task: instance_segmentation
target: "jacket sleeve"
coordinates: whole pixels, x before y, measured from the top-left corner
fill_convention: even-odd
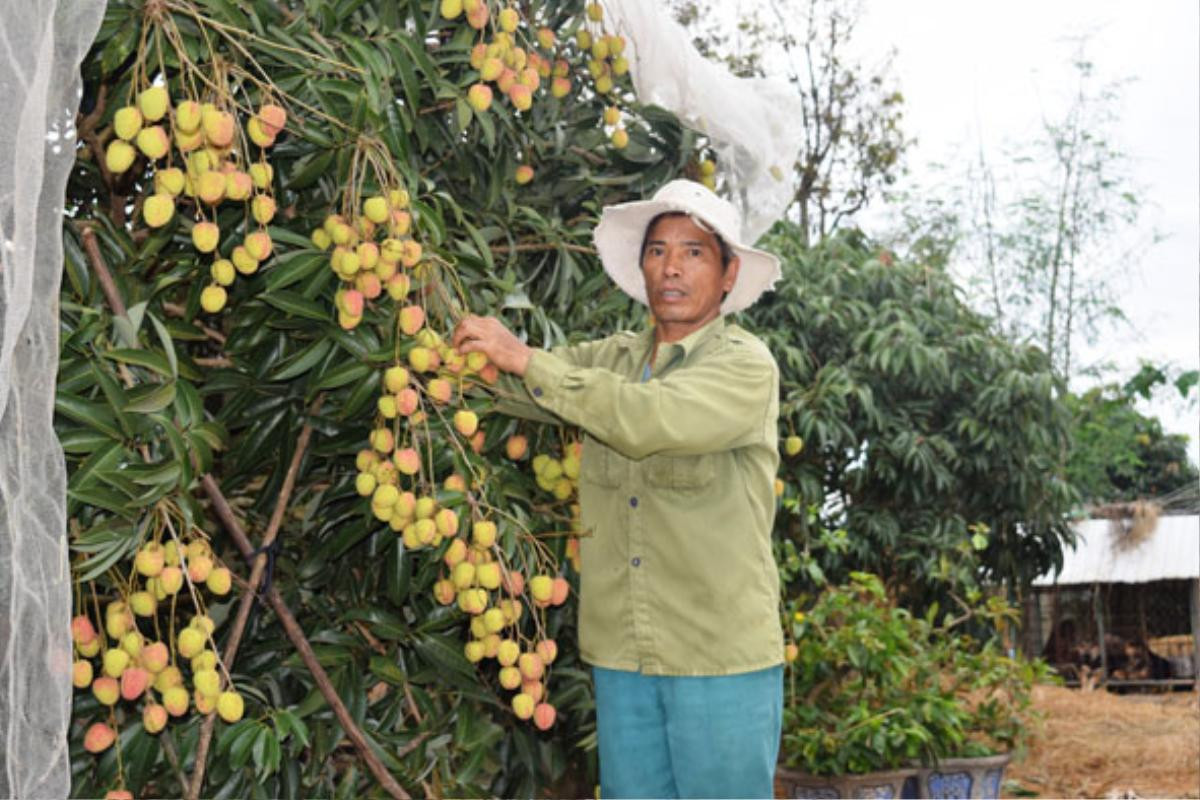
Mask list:
[[[772,361],[747,352],[674,370],[661,379],[633,382],[607,369],[576,365],[554,353],[541,351],[532,356],[523,381],[530,397],[538,406],[583,429],[628,458],[639,459],[656,454],[695,455],[732,449],[765,440],[770,401],[778,390],[777,369]]]
[[[514,375],[505,373],[501,375],[496,385],[496,410],[507,415],[549,424],[560,425],[567,421],[538,404],[530,393],[522,379]],[[555,347],[550,352],[564,363],[577,367],[590,367],[593,363],[595,351],[600,342],[586,342],[576,345],[566,345]],[[535,351],[535,354],[547,352]]]

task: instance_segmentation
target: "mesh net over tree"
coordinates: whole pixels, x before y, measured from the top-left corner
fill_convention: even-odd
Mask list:
[[[62,266],[61,221],[65,188],[75,149],[74,120],[82,91],[78,69],[103,15],[104,3],[0,1],[0,36],[5,56],[0,62],[0,92],[6,111],[0,117],[0,537],[0,744],[0,797],[66,797],[70,780],[66,736],[71,704],[69,617],[71,599],[65,527],[65,471],[63,454],[52,427],[56,367],[58,362],[58,297]]]

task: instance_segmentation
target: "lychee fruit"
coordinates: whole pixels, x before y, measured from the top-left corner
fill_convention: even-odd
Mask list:
[[[259,267],[259,263],[244,245],[238,245],[233,250],[230,257],[233,264],[238,272],[244,275],[249,275],[255,273]]]
[[[273,244],[270,235],[265,231],[260,230],[249,233],[245,238],[244,244],[248,253],[255,259],[260,262],[269,258],[272,252]]]
[[[510,690],[514,690],[520,687],[522,683],[522,677],[518,668],[511,666],[503,666],[499,672],[499,682],[503,688]]]
[[[178,130],[190,134],[198,131],[202,123],[202,109],[199,103],[192,100],[188,100],[179,104],[175,109],[174,127]]]
[[[161,732],[166,726],[168,719],[168,714],[167,710],[164,706],[157,703],[150,703],[145,706],[143,710],[143,727],[146,732],[152,735]]]
[[[393,458],[395,465],[400,472],[406,475],[415,475],[420,469],[420,457],[417,451],[412,447],[401,449],[396,451]]]
[[[273,218],[276,212],[277,207],[273,198],[267,195],[257,195],[253,200],[251,206],[252,215],[257,222],[262,225],[267,225]]]
[[[240,694],[233,690],[227,690],[220,693],[216,703],[216,711],[223,721],[231,724],[240,720],[244,713],[244,701]]]
[[[118,682],[115,678],[107,676],[102,676],[95,679],[92,684],[92,691],[97,700],[103,705],[110,706],[115,705],[120,695],[120,690]]]
[[[434,378],[428,382],[427,389],[428,394],[437,402],[443,404],[449,404],[453,397],[453,388],[451,384],[448,380],[441,378]]]
[[[493,94],[491,88],[483,83],[476,83],[469,88],[467,95],[467,99],[470,106],[477,112],[481,113],[487,110],[490,106],[493,100]]]
[[[235,170],[225,174],[226,185],[225,190],[225,198],[237,202],[244,201],[250,197],[254,188],[253,181],[249,174],[240,170]]]
[[[553,595],[554,587],[553,579],[547,575],[536,575],[529,580],[529,591],[534,600],[540,603],[549,603]]]
[[[425,320],[425,313],[423,307],[416,305],[410,305],[401,309],[399,313],[399,324],[401,331],[405,334],[410,336],[414,335],[423,327]]]
[[[206,141],[211,145],[218,148],[223,148],[229,146],[233,140],[235,129],[235,122],[232,114],[218,109],[210,104],[205,104],[202,110],[202,116],[201,123]]]
[[[531,696],[523,692],[513,695],[511,703],[514,713],[519,719],[526,720],[531,718],[534,712],[535,702]]]
[[[142,210],[144,222],[151,227],[156,228],[161,227],[171,220],[175,210],[174,198],[168,194],[155,193],[144,201]]]
[[[163,128],[157,125],[144,128],[137,133],[136,140],[137,147],[150,161],[155,161],[164,157],[170,149],[170,140]]]
[[[478,428],[478,416],[471,410],[464,409],[456,412],[453,418],[453,423],[456,430],[464,437],[469,437],[473,435]]]
[[[74,687],[81,689],[90,685],[93,680],[93,666],[91,662],[87,660],[77,660],[73,662],[72,671],[72,682]]]
[[[533,718],[535,726],[542,731],[548,730],[554,724],[556,716],[556,710],[554,706],[545,702],[536,704],[533,714]]]
[[[269,188],[273,179],[273,168],[269,163],[259,162],[250,165],[248,171],[255,187],[261,190]]]
[[[494,590],[500,588],[502,575],[500,564],[496,562],[478,564],[476,568],[476,579],[480,586],[489,590]]]
[[[150,673],[145,669],[138,667],[128,667],[120,676],[120,689],[121,697],[128,701],[135,700],[143,694],[150,683]]]
[[[235,282],[236,274],[236,269],[231,261],[227,259],[218,259],[211,264],[210,269],[210,274],[213,280],[221,286],[230,286]]]
[[[156,122],[164,117],[169,107],[169,94],[164,86],[152,86],[140,92],[137,98],[137,106],[144,120],[150,122]]]
[[[116,741],[116,732],[106,724],[98,722],[92,724],[84,734],[84,748],[89,752],[95,754],[102,752],[110,747]]]
[[[199,251],[203,253],[209,253],[214,251],[219,243],[219,239],[220,233],[219,228],[215,223],[204,221],[195,224],[192,229],[191,236],[194,247]]]
[[[226,595],[231,591],[232,583],[232,575],[230,570],[226,567],[221,566],[214,569],[210,572],[205,581],[205,584],[209,591],[218,596],[222,596]]]
[[[177,644],[180,655],[186,658],[191,658],[199,654],[204,648],[207,641],[207,637],[203,631],[193,627],[188,627],[179,632],[177,639]]]
[[[115,112],[113,120],[113,131],[120,139],[128,142],[133,140],[141,129],[143,124],[143,116],[136,106],[125,106]]]
[[[197,196],[206,203],[214,206],[220,203],[225,197],[226,179],[224,174],[211,169],[202,172],[193,180]]]
[[[185,182],[185,175],[181,169],[174,167],[156,170],[154,178],[154,184],[155,192],[174,196],[178,196],[183,190]]]

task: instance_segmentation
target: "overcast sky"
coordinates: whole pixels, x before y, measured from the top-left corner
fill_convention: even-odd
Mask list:
[[[974,150],[980,140],[996,158],[1005,142],[1029,141],[1038,135],[1042,117],[1052,117],[1076,84],[1070,61],[1079,34],[1090,34],[1087,54],[1095,66],[1096,84],[1127,78],[1135,79],[1123,87],[1119,124],[1111,133],[1117,147],[1130,155],[1133,179],[1144,189],[1144,240],[1153,229],[1168,236],[1166,241],[1150,248],[1120,288],[1123,306],[1136,332],[1112,333],[1081,354],[1085,362],[1108,357],[1124,368],[1110,379],[1131,375],[1140,357],[1186,369],[1200,368],[1200,4],[1195,0],[1157,0],[1148,4],[1117,0],[1083,0],[963,2],[959,0],[867,0],[857,34],[862,54],[881,53],[891,46],[897,49],[893,69],[905,98],[905,130],[919,141],[908,157],[914,181],[937,180],[926,166]],[[1189,434],[1193,460],[1200,454],[1200,409],[1186,407],[1165,394],[1141,410],[1161,416],[1169,431]]]

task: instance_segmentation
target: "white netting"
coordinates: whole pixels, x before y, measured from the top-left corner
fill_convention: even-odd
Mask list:
[[[71,706],[70,581],[65,530],[65,470],[63,454],[52,427],[58,348],[58,296],[62,266],[62,213],[67,177],[75,156],[74,120],[80,97],[79,65],[94,37],[105,5],[94,0],[0,0],[0,97],[4,110],[0,117],[0,749],[0,797],[66,797],[71,784],[66,739]]]
[[[797,89],[781,78],[739,78],[699,54],[685,30],[670,17],[666,4],[635,0],[604,0],[609,27],[625,37],[631,74],[640,102],[656,104],[675,113],[686,125],[708,136],[717,153],[720,170],[730,189],[729,199],[741,211],[744,240],[753,243],[786,211],[794,196],[794,163],[803,141],[802,105]]]

